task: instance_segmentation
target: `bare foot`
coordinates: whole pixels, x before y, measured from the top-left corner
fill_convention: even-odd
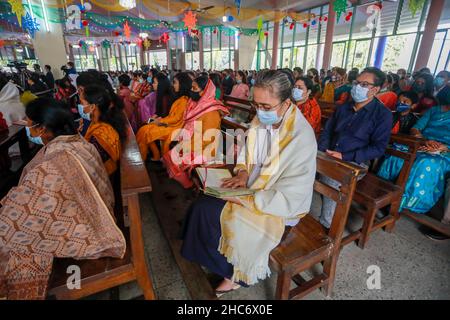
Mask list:
[[[238,285],[233,282],[230,280],[225,278],[219,285],[216,289],[216,291],[219,291],[224,292],[229,291],[235,289]]]

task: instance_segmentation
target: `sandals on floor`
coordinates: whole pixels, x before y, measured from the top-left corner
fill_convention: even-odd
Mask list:
[[[231,292],[240,288],[242,286],[238,284],[233,284],[235,285],[231,288],[233,289],[223,291],[221,290],[215,290],[215,293],[218,298],[219,298],[225,294]]]

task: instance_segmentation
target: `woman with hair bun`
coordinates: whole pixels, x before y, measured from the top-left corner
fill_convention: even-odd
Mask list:
[[[100,86],[94,85],[85,87],[80,97],[81,104],[83,107],[80,111],[82,118],[91,121],[84,138],[96,147],[102,159],[109,176],[117,170],[120,157],[120,142],[126,139],[127,135],[125,115],[122,109],[117,107],[107,90]]]

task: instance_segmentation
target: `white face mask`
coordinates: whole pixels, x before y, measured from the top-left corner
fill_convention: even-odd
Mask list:
[[[359,85],[353,85],[352,90],[351,88],[351,93],[353,100],[357,103],[363,102],[367,100],[368,100],[368,96],[369,88],[365,88],[358,84]]]
[[[304,93],[302,89],[294,87],[292,90],[292,96],[295,101],[299,101],[302,100],[303,96]]]

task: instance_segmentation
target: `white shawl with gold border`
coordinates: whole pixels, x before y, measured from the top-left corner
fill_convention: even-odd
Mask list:
[[[281,241],[287,219],[297,219],[309,212],[311,204],[316,170],[316,162],[317,144],[313,130],[296,106],[292,105],[287,111],[278,130],[278,142],[264,162],[260,175],[249,188],[257,190],[254,195],[250,196],[239,197],[240,205],[231,202],[227,202],[221,214],[221,223],[222,235],[218,249],[234,267],[233,281],[242,281],[250,285],[270,275],[270,269],[268,263],[270,253]],[[236,169],[244,168],[250,173],[254,166],[248,159],[254,159],[256,129],[261,125],[256,117],[252,123],[247,140],[246,157],[246,165],[237,165]]]

